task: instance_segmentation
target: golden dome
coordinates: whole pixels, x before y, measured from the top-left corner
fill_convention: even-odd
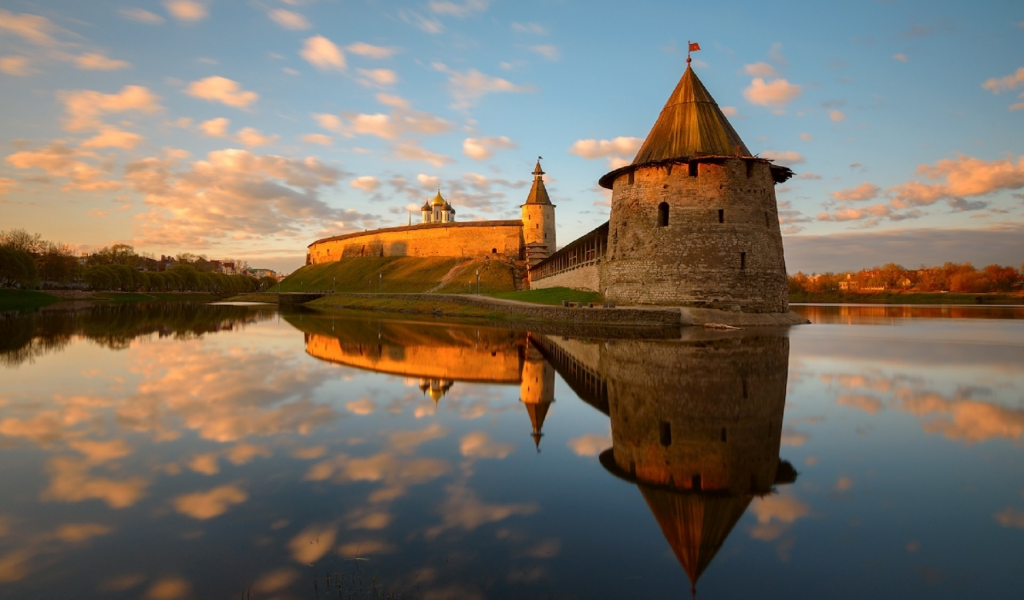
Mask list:
[[[439,189],[437,193],[431,204],[434,206],[439,206],[444,207],[446,204],[446,200],[441,196]]]

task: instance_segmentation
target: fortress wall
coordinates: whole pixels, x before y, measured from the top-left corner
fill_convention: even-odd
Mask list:
[[[497,254],[510,259],[519,259],[522,246],[522,226],[520,221],[483,221],[420,225],[405,227],[390,228],[330,238],[315,242],[309,246],[310,262],[316,264],[334,261],[344,258],[365,256],[468,257]]]
[[[607,298],[623,304],[656,304],[716,308],[738,308],[746,312],[785,312],[788,308],[785,264],[773,181],[768,163],[743,161],[735,158],[697,164],[697,177],[690,176],[687,164],[648,166],[620,175],[614,180],[608,251],[602,284]],[[659,204],[668,203],[668,226],[659,226]]]
[[[537,280],[531,280],[530,289],[543,289],[555,287],[565,287],[573,289],[601,292],[601,264],[591,264]]]

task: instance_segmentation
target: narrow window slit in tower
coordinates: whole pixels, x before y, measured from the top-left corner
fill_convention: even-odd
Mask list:
[[[726,428],[723,427],[721,430],[721,442],[726,442],[727,440],[727,432]]]
[[[746,161],[746,174],[747,178],[751,178],[753,174],[754,166],[754,165],[753,161]]]
[[[746,252],[741,252],[740,255],[740,266],[741,270],[745,270],[746,266]]]
[[[766,210],[764,213],[766,227],[770,227],[769,213]]]
[[[627,180],[627,184],[629,185],[633,185],[634,183],[634,173],[635,172],[631,171],[628,173]]]
[[[693,491],[701,491],[702,487],[701,476],[698,474],[692,476],[691,487]]]
[[[691,160],[688,164],[688,175],[691,177],[698,177],[698,163]]]
[[[658,207],[658,214],[657,227],[667,227],[669,220],[669,205],[665,202],[661,202]]]
[[[718,222],[720,223],[724,223],[724,209],[718,209]]]
[[[666,175],[671,177],[673,166],[672,164],[668,164],[666,168],[667,172]]]
[[[742,379],[742,396],[745,400],[746,399],[748,398],[748,383],[746,379]]]
[[[660,442],[663,446],[668,447],[671,443],[671,427],[670,423],[663,421],[659,423],[659,430]]]

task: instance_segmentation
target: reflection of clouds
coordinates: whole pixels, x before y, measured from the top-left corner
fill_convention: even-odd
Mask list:
[[[472,530],[485,524],[501,521],[515,515],[529,515],[539,511],[539,506],[535,503],[488,504],[482,501],[463,483],[458,483],[447,487],[448,496],[441,506],[442,524],[427,530],[426,535],[428,539],[434,538],[445,530],[453,529]]]
[[[319,458],[323,456],[327,453],[327,447],[324,445],[319,445],[315,446],[294,449],[290,454],[292,457],[304,460],[311,460]]]
[[[389,434],[388,439],[387,447],[399,453],[411,453],[420,445],[424,443],[445,437],[450,431],[437,423],[434,423],[422,430],[402,431],[396,432]]]
[[[330,550],[334,543],[336,536],[336,531],[333,525],[325,525],[311,524],[289,541],[288,547],[294,560],[299,563],[304,564],[314,563]]]
[[[144,600],[176,600],[191,595],[192,586],[189,582],[179,577],[174,576],[161,579],[152,584],[147,590],[143,596]]]
[[[597,434],[588,434],[569,440],[567,444],[570,449],[578,456],[595,456],[612,445],[612,440],[610,436]]]
[[[104,593],[117,592],[123,592],[138,586],[142,584],[146,579],[144,575],[138,574],[128,574],[104,580],[97,586],[97,590]]]
[[[756,498],[751,505],[751,510],[757,519],[757,525],[748,529],[752,538],[764,541],[771,541],[778,538],[789,529],[795,521],[809,514],[809,507],[790,490],[786,490],[780,493]]]
[[[354,414],[362,416],[372,414],[376,408],[376,404],[373,400],[364,397],[357,400],[351,401],[345,404],[345,407]]]
[[[872,415],[882,410],[883,406],[881,399],[870,395],[858,395],[849,394],[840,396],[836,399],[836,403],[845,406],[857,408],[870,415]]]
[[[1024,511],[1017,510],[1011,507],[1007,507],[1006,509],[994,515],[995,520],[1001,525],[1005,527],[1014,527],[1024,529]]]
[[[219,473],[219,469],[217,453],[207,453],[194,456],[189,462],[188,466],[192,471],[207,475],[214,475]]]
[[[287,588],[299,579],[300,575],[296,570],[288,568],[282,568],[263,574],[257,579],[253,585],[253,590],[258,593],[267,594],[272,594]]]
[[[840,476],[834,488],[836,492],[844,492],[850,490],[853,486],[853,481],[851,478],[844,476]]]
[[[351,559],[374,555],[393,553],[397,549],[393,545],[383,541],[377,540],[360,540],[362,541],[350,542],[341,545],[336,548],[336,552],[343,557]]]
[[[96,463],[101,463],[127,456],[132,453],[132,449],[124,440],[118,439],[106,441],[84,440],[76,440],[68,442],[68,446],[84,455],[89,462]]]
[[[268,458],[272,456],[272,451],[265,446],[241,443],[234,446],[226,452],[226,457],[228,461],[235,465],[244,465],[251,461],[257,457]]]
[[[390,523],[392,518],[389,513],[381,510],[361,509],[357,509],[346,515],[349,522],[349,529],[361,529],[376,530],[386,528]]]
[[[524,555],[534,558],[539,558],[543,559],[552,558],[560,553],[561,545],[561,541],[555,538],[543,540],[525,551]]]
[[[124,425],[142,431],[152,431],[159,436],[167,436],[170,417],[177,417],[189,429],[196,430],[201,438],[230,443],[254,435],[264,436],[293,431],[305,435],[337,417],[330,407],[316,404],[303,397],[325,380],[329,372],[298,361],[292,356],[256,351],[237,352],[210,347],[196,341],[145,345],[134,348],[134,369],[145,378],[139,385],[137,396],[118,410],[119,421]],[[301,398],[290,402],[280,402],[296,395]]]
[[[486,432],[479,431],[472,432],[462,437],[460,441],[460,451],[463,456],[477,458],[489,458],[504,459],[516,448],[513,444],[492,442],[489,435]]]
[[[19,549],[0,556],[0,583],[7,583],[16,581],[25,577],[29,572],[30,563],[34,557],[34,553],[26,549]]]
[[[88,463],[71,457],[59,456],[49,460],[46,469],[50,476],[50,485],[41,494],[42,499],[66,502],[77,502],[92,499],[100,499],[112,508],[123,508],[133,505],[143,496],[148,485],[148,481],[140,477],[135,477],[119,480],[90,476]]]
[[[787,426],[782,429],[780,441],[781,445],[795,447],[801,446],[809,440],[809,435],[798,431],[788,426]]]
[[[103,525],[86,523],[80,523],[76,524],[66,524],[57,528],[53,534],[55,538],[68,543],[78,543],[83,542],[91,538],[107,534],[111,532],[111,528]]]
[[[373,456],[362,458],[350,457],[344,453],[312,465],[303,478],[309,481],[322,481],[329,480],[335,483],[344,483],[355,481],[381,482],[385,484],[384,488],[370,495],[370,502],[380,502],[392,500],[404,494],[408,486],[421,484],[447,474],[450,470],[450,465],[445,461],[428,458],[403,458],[389,452],[383,452]]]
[[[173,502],[176,511],[180,513],[195,519],[204,520],[218,516],[224,513],[233,505],[245,502],[248,498],[248,494],[235,485],[231,484],[217,487],[205,492],[197,492],[176,497]]]
[[[961,386],[951,397],[925,388],[925,381],[901,375],[886,378],[877,373],[869,375],[830,374],[821,376],[824,381],[837,384],[842,389],[868,388],[891,395],[887,402],[874,395],[854,394],[842,394],[835,400],[839,404],[858,408],[869,414],[874,414],[882,410],[887,403],[889,407],[917,417],[926,417],[922,424],[925,433],[939,433],[951,440],[962,440],[969,444],[1000,438],[1018,441],[1024,437],[1024,409],[1016,409],[977,399],[976,396],[991,395],[992,388],[977,386]]]

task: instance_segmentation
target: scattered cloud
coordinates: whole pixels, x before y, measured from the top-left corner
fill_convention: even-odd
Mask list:
[[[362,42],[356,42],[345,47],[345,50],[354,54],[375,59],[383,59],[388,58],[400,52],[400,48],[393,47],[378,46]]]
[[[788,65],[788,61],[782,53],[782,43],[777,42],[773,43],[769,51],[769,59],[782,66]]]
[[[773,494],[755,498],[751,505],[751,510],[757,519],[757,525],[749,530],[751,537],[763,541],[771,541],[777,539],[791,527],[798,519],[806,517],[810,514],[810,508],[791,491],[787,489],[778,494]]]
[[[211,76],[190,83],[185,93],[193,97],[214,102],[219,102],[231,107],[245,109],[259,100],[259,95],[255,92],[243,90],[237,81],[218,76]]]
[[[840,405],[859,409],[870,415],[875,414],[883,409],[883,405],[882,400],[874,396],[859,394],[847,394],[838,397],[835,402]]]
[[[268,15],[272,20],[285,29],[294,30],[305,30],[311,28],[311,25],[303,15],[284,9],[279,8],[270,11]]]
[[[164,22],[164,18],[157,14],[140,8],[124,8],[119,10],[119,14],[128,19],[151,25],[160,24]]]
[[[777,77],[778,74],[774,67],[768,63],[764,62],[755,63],[746,65],[745,64],[744,71],[748,75],[755,77],[762,78]]]
[[[144,139],[142,135],[120,129],[114,126],[102,126],[98,134],[82,142],[80,147],[90,149],[98,149],[115,147],[125,149],[133,149]]]
[[[337,115],[323,114],[315,114],[314,118],[322,128],[351,137],[355,135],[371,135],[394,141],[406,135],[434,135],[444,133],[452,129],[452,125],[447,120],[425,112],[397,108],[389,114],[378,113],[374,114],[343,114],[341,119]]]
[[[382,104],[395,108],[400,108],[405,109],[410,108],[411,104],[406,100],[400,96],[383,93],[379,93],[374,97]]]
[[[78,502],[95,499],[103,501],[111,508],[125,508],[131,506],[143,497],[149,484],[146,480],[139,477],[118,480],[92,476],[89,472],[89,463],[66,457],[61,456],[50,459],[45,469],[50,476],[50,484],[41,494],[42,500],[52,500],[64,502]]]
[[[102,54],[96,53],[85,53],[74,58],[75,64],[79,69],[109,71],[130,68],[132,64],[123,60],[112,59]]]
[[[529,50],[538,54],[549,60],[558,60],[560,57],[560,52],[557,46],[548,44],[546,45],[535,45],[528,48]]]
[[[18,169],[40,169],[50,176],[69,179],[69,183],[64,186],[65,190],[73,189],[83,191],[110,191],[122,188],[121,182],[104,179],[107,171],[87,163],[84,159],[94,159],[95,155],[72,148],[61,142],[54,142],[48,146],[38,149],[21,150],[6,157],[6,162]]]
[[[244,503],[248,498],[248,494],[236,485],[231,484],[214,488],[205,492],[197,492],[176,497],[172,502],[176,511],[187,516],[200,520],[206,520],[224,514],[232,505]]]
[[[1019,67],[1015,73],[1001,78],[993,78],[989,79],[982,84],[982,88],[989,90],[996,94],[1016,88],[1024,84],[1024,67]],[[1010,105],[1009,110],[1013,111],[1024,109],[1024,102],[1021,102]],[[1021,93],[1017,98],[1024,99],[1024,93]]]
[[[842,111],[835,109],[831,109],[833,110],[829,110],[829,117],[831,121],[836,122],[840,122],[846,120],[846,115]]]
[[[58,30],[48,18],[26,13],[16,14],[4,9],[0,9],[0,30],[19,36],[25,41],[35,45],[47,47],[56,45],[56,40],[50,35]]]
[[[831,194],[836,200],[843,201],[862,201],[871,200],[877,197],[881,192],[881,188],[868,182],[865,182],[853,188],[836,191]]]
[[[569,153],[590,160],[606,158],[610,167],[616,168],[623,163],[628,163],[628,158],[634,156],[643,144],[644,140],[640,138],[620,136],[611,140],[599,140],[591,139],[577,140],[569,149]]]
[[[95,537],[109,534],[113,530],[110,527],[98,524],[86,523],[77,523],[73,524],[66,524],[59,526],[54,532],[52,536],[62,541],[69,543],[80,543]]]
[[[408,23],[429,34],[439,34],[444,32],[444,27],[442,23],[434,17],[425,16],[415,11],[402,9],[398,13],[400,18],[405,22]]]
[[[733,106],[721,106],[722,113],[728,117],[737,117],[739,114],[737,108]]]
[[[1015,158],[1011,155],[1006,158],[989,161],[960,154],[954,159],[941,159],[933,165],[918,165],[916,172],[931,180],[939,180],[941,183],[929,184],[913,181],[892,187],[886,192],[894,197],[893,207],[898,208],[930,205],[942,199],[985,195],[1004,190],[1016,190],[1024,187],[1024,156]]]
[[[66,114],[65,129],[69,131],[84,131],[98,129],[104,124],[100,119],[101,115],[131,111],[135,111],[150,114],[160,111],[163,107],[159,103],[160,98],[145,87],[130,85],[125,87],[119,92],[112,95],[90,90],[82,90],[58,92],[57,97],[63,102]]]
[[[237,132],[237,140],[247,147],[256,147],[268,145],[275,143],[278,139],[278,135],[265,136],[257,129],[250,127],[246,127]]]
[[[775,79],[769,82],[760,77],[756,77],[751,81],[751,85],[743,90],[743,95],[751,104],[769,107],[784,107],[797,98],[802,94],[802,86],[789,83],[786,79]]]
[[[457,2],[446,0],[432,0],[429,3],[430,10],[436,14],[464,18],[476,13],[485,11],[489,5],[489,0],[464,0]]]
[[[806,141],[813,141],[813,138],[814,139],[812,135],[808,133],[801,133],[799,136],[801,140]]]
[[[359,189],[369,193],[375,191],[380,185],[379,180],[373,176],[360,176],[349,183],[352,188]],[[369,407],[369,412],[372,412],[372,402],[367,399],[362,399],[364,400],[351,402],[345,405],[347,408],[356,414],[369,414],[368,412],[359,412]]]
[[[909,59],[908,58],[905,54],[901,53],[897,53],[893,55],[893,58],[898,61],[906,63]]]
[[[398,76],[393,70],[387,69],[360,69],[356,69],[362,77],[359,81],[365,85],[373,87],[386,87],[394,84],[398,82]]]
[[[304,142],[318,145],[329,146],[333,144],[333,139],[329,136],[322,134],[306,134],[300,137]]]
[[[143,600],[176,600],[188,598],[192,595],[192,587],[189,582],[179,577],[174,576],[162,578],[154,582],[147,590],[143,596]]]
[[[24,56],[4,56],[0,58],[0,71],[8,75],[17,76],[27,76],[33,73],[33,68],[31,70],[29,58]]]
[[[506,149],[514,149],[518,146],[506,136],[499,136],[495,137],[469,138],[463,140],[463,154],[470,158],[480,161],[490,159],[495,150]]]
[[[1003,527],[1012,527],[1024,529],[1024,511],[1018,510],[1008,506],[1006,509],[994,515],[995,520]]]
[[[536,35],[546,35],[548,30],[539,24],[531,22],[524,23],[512,22],[510,26],[512,30],[518,33],[524,33]]]
[[[288,545],[293,559],[300,564],[307,565],[315,562],[332,549],[337,534],[333,526],[310,525],[290,540]]]
[[[476,105],[485,95],[495,93],[529,93],[537,90],[532,86],[518,85],[504,79],[487,75],[475,69],[470,69],[464,72],[460,72],[449,68],[444,64],[435,62],[433,68],[449,76],[449,89],[456,101],[451,107],[458,109],[464,109]]]
[[[341,49],[330,40],[323,36],[318,35],[308,38],[305,42],[299,55],[316,68],[322,71],[344,71],[346,67],[346,59]]]
[[[208,120],[201,123],[198,126],[205,136],[210,137],[216,137],[220,138],[227,137],[230,120],[226,118],[221,117]]]
[[[785,166],[791,166],[805,162],[805,158],[800,154],[794,151],[766,151],[759,154],[760,157],[767,159],[772,160],[778,164]]]
[[[205,4],[194,0],[165,0],[164,5],[170,15],[179,20],[189,22],[196,22],[205,18],[208,14]]]

